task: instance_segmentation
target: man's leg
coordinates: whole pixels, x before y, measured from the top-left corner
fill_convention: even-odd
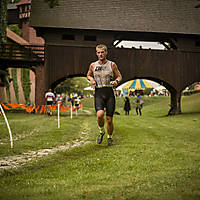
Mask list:
[[[111,94],[110,95],[110,96],[107,102],[106,103],[106,122],[107,126],[108,140],[108,146],[109,146],[113,145],[112,132],[113,134],[114,127],[113,120],[113,116],[115,112],[115,100],[114,93],[113,93]]]
[[[97,143],[100,144],[102,143],[103,137],[105,133],[104,124],[104,111],[102,110],[98,110],[97,113],[97,122],[100,132],[100,133],[97,138]]]
[[[106,117],[107,128],[108,138],[108,144],[109,146],[113,145],[112,133],[113,133],[114,128],[113,121],[113,117],[107,116]]]
[[[113,122],[113,117],[107,116],[106,116],[107,130],[108,136],[112,136],[113,131],[114,127]]]
[[[99,110],[98,112],[97,110],[97,122],[99,127],[104,127],[104,111],[103,110]]]
[[[48,105],[48,115],[51,116],[52,116],[52,105]]]
[[[142,115],[141,108],[139,108],[140,117]]]
[[[47,114],[50,115],[50,105],[47,105]]]
[[[138,116],[138,108],[136,106],[136,113]]]
[[[50,105],[50,114],[52,117],[52,105]]]

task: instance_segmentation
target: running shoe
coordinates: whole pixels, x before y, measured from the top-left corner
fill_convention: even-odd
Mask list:
[[[101,144],[103,140],[103,135],[104,137],[105,132],[100,132],[100,133],[97,138],[97,144]]]
[[[108,138],[108,146],[112,146],[113,144],[113,139],[112,138]]]

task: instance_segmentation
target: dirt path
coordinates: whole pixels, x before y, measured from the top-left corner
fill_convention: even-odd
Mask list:
[[[87,124],[85,124],[83,128],[84,131],[81,132],[81,134],[80,138],[72,141],[60,146],[49,149],[42,149],[35,151],[30,151],[19,155],[4,157],[0,159],[0,170],[7,169],[17,168],[22,166],[29,162],[30,162],[38,158],[52,154],[53,154],[59,151],[64,151],[80,146],[82,146],[89,143],[88,138],[89,125]]]

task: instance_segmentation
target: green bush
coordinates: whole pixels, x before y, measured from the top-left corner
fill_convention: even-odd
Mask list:
[[[9,84],[6,88],[7,100],[9,103],[11,101],[10,96],[10,86]]]
[[[184,97],[185,96],[188,96],[194,94],[200,93],[200,90],[188,90],[190,91],[183,92]]]

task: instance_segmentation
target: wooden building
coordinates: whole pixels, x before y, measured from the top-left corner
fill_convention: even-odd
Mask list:
[[[195,0],[171,0],[167,1],[163,0],[158,1],[156,0],[149,1],[137,0],[132,1],[128,0],[110,0],[106,1],[94,0],[95,1],[85,0],[81,1],[77,0],[60,0],[60,5],[51,9],[44,0],[32,1],[31,21],[30,24],[37,30],[37,34],[45,39],[46,51],[46,62],[44,70],[38,74],[39,79],[37,85],[43,85],[37,93],[36,100],[37,103],[44,103],[43,96],[45,91],[50,87],[54,88],[58,82],[69,76],[80,75],[85,76],[90,62],[95,60],[95,46],[100,43],[106,44],[109,48],[109,58],[115,61],[118,65],[123,76],[123,82],[136,78],[147,78],[163,84],[171,93],[171,99],[173,107],[173,114],[180,112],[181,92],[185,87],[200,80],[200,22],[200,9],[195,7],[198,2]],[[116,44],[124,40],[137,41],[150,41],[159,42],[172,51],[168,51],[116,48]]]
[[[15,52],[20,51],[16,54],[19,56],[16,60],[16,56],[13,60],[4,59],[6,55],[3,56],[2,51],[0,51],[0,58],[1,66],[9,69],[10,75],[12,78],[12,72],[13,70],[17,71],[16,76],[14,80],[10,85],[9,90],[4,87],[0,87],[0,101],[11,103],[30,103],[35,104],[35,71],[40,70],[34,65],[38,62],[23,62],[20,57],[20,53],[28,47],[30,49],[32,45],[44,45],[44,41],[41,37],[37,37],[35,29],[29,26],[30,13],[31,9],[31,0],[22,0],[16,4],[8,4],[8,25],[17,24],[22,28],[22,37],[18,35],[13,32],[7,27],[7,40],[8,44],[7,51],[10,46],[12,51]],[[21,72],[24,70],[21,68],[27,68],[31,69],[30,72],[30,83],[25,83],[28,85],[25,87],[30,87],[30,96],[25,102],[24,95],[21,80]],[[10,51],[7,55],[11,56],[12,52]],[[10,91],[9,92],[8,96],[6,91]],[[9,96],[11,98],[6,98]]]

